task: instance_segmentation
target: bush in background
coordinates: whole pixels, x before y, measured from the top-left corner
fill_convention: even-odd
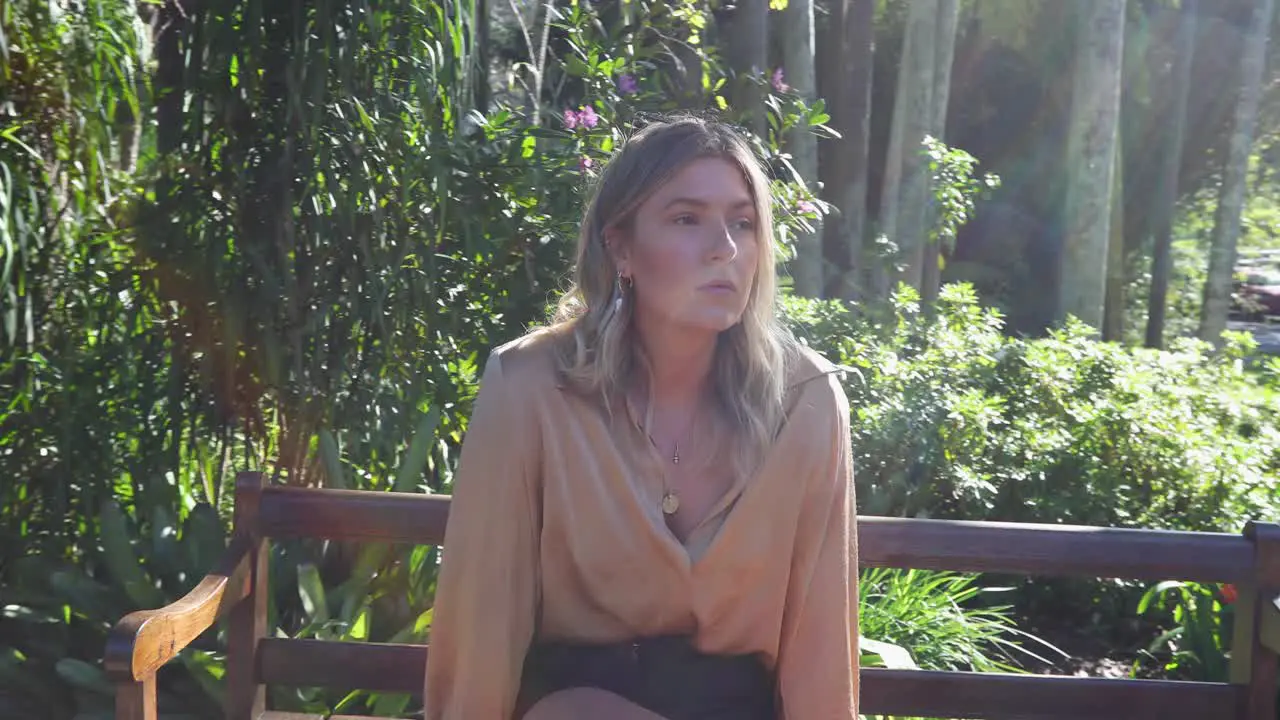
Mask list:
[[[923,313],[909,289],[899,292],[893,310],[883,316],[858,315],[837,303],[788,298],[783,307],[799,336],[848,368],[846,388],[851,400],[859,502],[862,512],[877,515],[1047,522],[1237,532],[1248,518],[1280,518],[1280,408],[1265,378],[1244,367],[1251,341],[1238,335],[1220,354],[1195,341],[1181,340],[1165,353],[1096,342],[1084,326],[1074,323],[1044,339],[1021,339],[1004,336],[998,312],[980,307],[968,285],[944,287],[936,313]]]

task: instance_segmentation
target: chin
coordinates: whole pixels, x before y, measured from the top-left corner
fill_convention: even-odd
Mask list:
[[[734,313],[722,312],[720,313],[707,313],[691,320],[689,325],[706,331],[720,333],[728,330],[740,323],[742,318],[742,313]]]

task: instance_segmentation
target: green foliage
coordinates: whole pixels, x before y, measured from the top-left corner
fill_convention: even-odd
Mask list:
[[[984,601],[987,596],[1007,589],[981,587],[975,584],[976,576],[955,573],[877,568],[863,571],[860,581],[859,625],[862,635],[906,649],[915,667],[931,670],[970,670],[980,672],[1020,672],[1013,654],[1020,653],[1044,661],[1043,657],[1022,646],[1018,638],[1028,639],[1060,656],[1062,652],[1016,629],[1010,605],[994,605]],[[868,649],[879,649],[873,643]]]
[[[944,255],[950,255],[954,250],[957,232],[973,215],[976,201],[985,197],[1000,186],[999,177],[991,173],[986,173],[979,179],[974,176],[979,160],[963,150],[949,147],[940,140],[931,136],[926,136],[924,142],[932,183],[935,220],[930,230],[930,240],[941,245]]]
[[[1180,340],[1164,353],[1095,342],[1086,328],[1074,323],[1044,339],[1006,337],[998,311],[981,308],[967,285],[944,286],[935,314],[922,313],[912,290],[901,288],[892,308],[882,311],[789,297],[783,300],[783,311],[800,337],[851,369],[844,381],[850,397],[860,513],[913,517],[939,517],[1238,532],[1246,518],[1277,519],[1280,506],[1280,405],[1276,404],[1275,362],[1246,370],[1250,341],[1235,335],[1220,354],[1193,340]],[[1080,584],[1021,582],[1013,601],[1019,612],[1066,625],[1092,623],[1117,651],[1121,628],[1130,633],[1142,589],[1133,583]],[[1200,604],[1175,619],[1174,630],[1151,645],[1165,672],[1201,674],[1217,667],[1214,651],[1228,636],[1186,624],[1211,609]],[[897,636],[866,629],[864,635],[903,644]],[[1151,614],[1149,620],[1167,622],[1168,614]]]
[[[1207,277],[1208,256],[1207,243],[1203,240],[1178,236],[1171,245],[1172,269],[1166,303],[1165,338],[1196,337],[1205,282]],[[1128,342],[1138,344],[1144,341],[1151,280],[1150,263],[1144,262],[1138,267],[1126,293],[1127,304],[1125,325]]]
[[[1173,626],[1153,641],[1148,649],[1154,659],[1163,660],[1162,669],[1180,679],[1208,682],[1228,682],[1228,649],[1230,645],[1234,620],[1234,606],[1228,601],[1226,593],[1235,594],[1234,587],[1227,586],[1220,590],[1217,585],[1175,581],[1168,581],[1153,586],[1144,594],[1138,605],[1138,612],[1164,616],[1172,620]]]
[[[1194,336],[1197,330],[1207,271],[1209,251],[1218,191],[1216,183],[1209,187],[1198,190],[1180,202],[1174,223],[1170,285],[1166,303],[1166,337]],[[1256,144],[1258,148],[1250,157],[1249,186],[1241,219],[1241,230],[1238,242],[1238,267],[1250,262],[1263,251],[1273,251],[1280,246],[1280,188],[1271,169],[1280,147],[1275,137],[1265,137]],[[1125,324],[1129,342],[1140,343],[1144,337],[1151,277],[1149,257],[1136,257],[1128,292]],[[1274,263],[1262,262],[1260,267],[1274,269]]]
[[[1280,505],[1277,476],[1280,466],[1280,427],[1275,400],[1243,366],[1248,341],[1238,336],[1221,356],[1195,341],[1181,340],[1167,353],[1093,342],[1087,329],[1074,323],[1042,340],[1013,339],[1002,334],[999,314],[979,306],[970,287],[954,285],[943,288],[935,317],[922,313],[911,290],[902,289],[890,316],[857,316],[838,304],[789,298],[783,306],[800,336],[857,372],[848,376],[860,507],[872,514],[1236,531],[1247,518],[1273,518]]]
[[[6,585],[0,588],[0,626],[5,627],[6,643],[16,640],[18,645],[0,645],[0,684],[7,692],[0,696],[0,708],[6,717],[58,717],[75,713],[106,712],[113,706],[113,690],[98,662],[106,630],[132,608],[157,606],[190,590],[214,565],[226,548],[222,522],[211,506],[198,503],[179,524],[162,507],[151,509],[152,527],[140,528],[113,500],[103,505],[101,521],[102,566],[73,564],[55,556],[27,554],[6,567]],[[223,672],[219,659],[200,642],[179,657],[186,675],[164,685],[159,696],[163,707],[179,707],[204,694],[216,702],[220,696],[219,681]]]
[[[659,110],[712,111],[737,123],[762,112],[764,133],[751,139],[771,171],[785,262],[792,238],[827,209],[790,164],[783,139],[796,128],[825,134],[826,110],[756,76],[765,89],[763,108],[733,108],[722,100],[728,75],[711,44],[716,18],[697,2],[564,3],[534,9],[523,30],[527,55],[481,67],[475,3],[408,0],[365,6],[220,1],[184,5],[91,0],[75,6],[20,0],[0,5],[0,53],[4,53],[0,139],[0,453],[9,482],[0,489],[0,715],[87,716],[111,707],[98,662],[106,628],[129,610],[173,601],[210,568],[224,543],[234,472],[260,468],[281,482],[407,492],[447,492],[481,366],[489,349],[537,321],[565,280],[584,191],[599,166],[637,124]],[[800,333],[858,372],[850,376],[862,500],[872,512],[1217,528],[1276,507],[1274,398],[1240,371],[1238,347],[1221,359],[1194,345],[1147,356],[1092,344],[1073,328],[1045,341],[1016,341],[963,289],[951,288],[931,318],[907,294],[885,308],[784,300]],[[272,559],[272,629],[288,636],[411,642],[429,631],[435,549],[295,542],[277,544]],[[967,577],[873,573],[865,589],[868,637],[902,644],[922,667],[995,667],[1007,649],[1008,612],[984,607]],[[224,670],[220,630],[201,640],[160,676],[162,712],[215,707]],[[939,239],[950,243],[982,187],[971,155],[935,144],[932,170],[940,176]],[[273,699],[280,710],[397,713],[408,708],[406,696],[281,689]],[[681,82],[675,58],[698,66],[693,92]],[[911,628],[892,624],[893,612],[918,619]],[[901,16],[901,3],[890,3],[881,16]]]
[[[99,0],[72,14],[31,0],[3,5],[6,104],[0,131],[0,314],[5,320],[0,368],[0,456],[13,482],[0,486],[0,607],[5,607],[4,701],[48,709],[55,718],[109,706],[110,698],[67,691],[102,686],[84,671],[100,659],[105,629],[129,610],[174,601],[210,566],[230,513],[229,481],[239,469],[266,470],[276,482],[381,490],[447,492],[481,365],[488,350],[541,319],[569,267],[584,192],[598,166],[638,122],[672,108],[670,58],[674,43],[698,60],[709,105],[725,79],[713,50],[696,41],[713,18],[700,4],[641,3],[620,16],[607,4],[571,3],[538,14],[565,47],[548,55],[523,103],[480,104],[474,4],[403,0],[357,11],[342,4],[220,3],[142,8],[158,15],[150,38],[133,2]],[[426,636],[436,551],[286,542],[272,558],[272,626],[287,635],[414,641]],[[769,99],[769,131],[752,140],[772,172],[779,207],[796,208],[813,197],[788,168],[781,137],[794,126],[822,131],[823,107],[784,96]],[[222,639],[215,633],[160,677],[165,707],[179,694],[218,696]],[[405,697],[283,689],[275,698],[280,709],[399,712]],[[818,209],[781,213],[787,226],[802,227]],[[595,118],[568,128],[566,109]],[[528,64],[511,67],[513,77],[532,82]]]

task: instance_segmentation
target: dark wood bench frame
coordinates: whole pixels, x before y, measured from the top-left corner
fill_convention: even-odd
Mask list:
[[[1241,535],[1049,525],[859,517],[860,566],[1059,576],[1234,583],[1239,590],[1229,683],[1219,683],[863,668],[861,713],[871,715],[967,718],[1276,720],[1277,654],[1280,650],[1280,525],[1251,523]],[[163,608],[130,613],[109,632],[104,666],[117,688],[117,720],[156,720],[156,671],[220,619],[228,621],[227,720],[250,720],[264,716],[266,684],[421,693],[427,646],[283,639],[266,636],[266,596],[269,541],[273,538],[326,538],[336,540],[440,545],[450,505],[448,496],[265,486],[260,473],[244,473],[237,477],[232,538],[219,565],[183,598]],[[266,716],[302,720],[315,717],[269,712]]]

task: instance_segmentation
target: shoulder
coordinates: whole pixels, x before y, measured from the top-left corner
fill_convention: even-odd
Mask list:
[[[810,407],[821,412],[848,412],[848,400],[842,384],[843,376],[852,369],[833,362],[820,353],[805,345],[796,343],[790,351],[784,391],[789,412],[801,406]]]
[[[555,354],[558,337],[552,329],[538,328],[494,348],[487,361],[484,372],[484,383],[498,383],[521,395],[535,394],[545,388],[554,386],[557,381]]]

